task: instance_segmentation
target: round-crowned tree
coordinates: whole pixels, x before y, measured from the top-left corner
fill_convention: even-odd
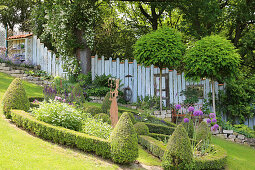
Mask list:
[[[185,47],[182,41],[182,38],[180,33],[176,30],[171,28],[165,27],[164,27],[143,36],[138,40],[134,46],[134,55],[137,62],[144,65],[144,66],[148,66],[153,65],[159,67],[160,71],[160,109],[162,112],[162,69],[166,67],[171,69],[175,69],[179,67],[181,62],[182,57],[185,51]]]
[[[117,163],[124,164],[130,163],[134,161],[138,156],[138,141],[136,132],[133,124],[128,113],[123,113],[115,127],[110,137],[111,147],[111,152],[113,161]]]
[[[163,168],[166,169],[190,169],[191,164],[192,166],[193,156],[192,149],[190,141],[187,133],[185,129],[181,123],[180,125],[178,125],[176,129],[170,138],[168,142],[166,150],[163,157],[162,164]]]
[[[213,111],[215,114],[215,81],[223,82],[224,80],[232,78],[238,73],[238,69],[240,62],[240,57],[235,48],[234,45],[224,38],[217,35],[211,35],[204,38],[196,42],[194,46],[188,50],[186,55],[184,58],[185,67],[184,65],[185,76],[190,79],[196,80],[200,80],[202,78],[207,78],[211,80],[212,87],[213,107]]]
[[[30,106],[29,100],[26,94],[26,92],[23,86],[22,81],[20,78],[15,78],[9,86],[7,90],[4,95],[2,102],[3,102],[3,111],[7,118],[10,118],[10,110],[13,109],[19,109],[21,110],[28,111]]]

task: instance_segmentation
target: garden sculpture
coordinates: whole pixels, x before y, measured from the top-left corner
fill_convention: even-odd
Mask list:
[[[110,114],[111,121],[112,127],[115,127],[116,123],[117,125],[118,119],[118,107],[117,100],[119,84],[119,79],[110,78],[108,81],[108,83],[110,87],[111,88],[110,93],[111,94],[109,100],[111,101]],[[114,86],[115,84],[115,88],[113,91]]]

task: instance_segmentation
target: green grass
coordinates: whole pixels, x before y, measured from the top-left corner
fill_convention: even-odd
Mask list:
[[[161,166],[161,162],[160,159],[150,154],[142,148],[143,147],[139,145],[138,152],[139,150],[139,157],[137,158],[137,162],[138,161],[144,164],[151,166]]]
[[[212,138],[212,143],[216,144],[220,146],[226,150],[228,155],[227,164],[227,169],[236,170],[255,170],[255,149],[251,148],[251,147],[239,144],[215,137]]]

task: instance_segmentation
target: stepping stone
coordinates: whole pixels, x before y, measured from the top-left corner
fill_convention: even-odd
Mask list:
[[[11,71],[11,67],[4,67],[3,70],[7,71]]]
[[[7,64],[5,63],[1,63],[2,68],[3,67],[7,67]]]
[[[233,130],[223,130],[223,133],[226,134],[233,134]]]

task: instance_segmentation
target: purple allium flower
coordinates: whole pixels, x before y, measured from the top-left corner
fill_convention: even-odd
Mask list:
[[[177,110],[181,109],[181,105],[177,104],[178,105],[175,105],[176,110]]]
[[[211,123],[211,119],[207,119],[207,123],[210,124]]]
[[[188,109],[189,112],[193,112],[194,111],[194,107],[190,106]]]
[[[214,117],[212,120],[213,123],[216,123],[217,121],[216,117],[215,119]]]
[[[195,116],[199,116],[199,111],[194,111],[193,115]]]
[[[184,118],[184,122],[187,123],[189,122],[189,119],[188,118]]]
[[[203,111],[199,110],[199,116],[202,116],[203,115]]]
[[[210,113],[209,117],[211,118],[215,118],[216,117],[215,113]]]
[[[217,131],[219,127],[219,126],[220,125],[216,124],[213,126]]]

